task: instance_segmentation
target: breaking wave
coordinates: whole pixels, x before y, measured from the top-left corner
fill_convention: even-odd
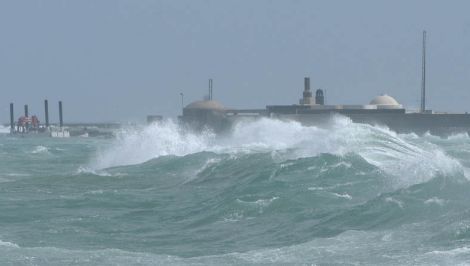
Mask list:
[[[470,182],[467,178],[470,161],[470,137],[465,134],[442,138],[431,135],[398,134],[386,128],[353,123],[345,117],[336,117],[324,127],[305,126],[296,122],[267,119],[240,122],[226,135],[215,135],[209,131],[198,133],[187,131],[171,121],[121,131],[114,140],[74,138],[66,141],[51,139],[1,139],[5,152],[1,161],[4,173],[0,173],[0,190],[1,214],[4,219],[0,219],[0,264],[69,265],[153,265],[157,264],[210,265],[271,263],[280,265],[291,264],[419,265],[440,264],[455,265],[470,261]]]
[[[195,133],[184,130],[172,121],[151,125],[139,130],[125,130],[119,133],[117,138],[108,148],[101,150],[91,164],[90,169],[102,169],[119,166],[138,164],[163,156],[183,156],[203,152],[238,155],[243,154],[269,153],[278,161],[292,160],[303,158],[315,157],[324,154],[343,156],[354,153],[386,173],[399,179],[398,182],[407,185],[423,182],[439,174],[457,173],[462,176],[466,170],[459,161],[451,157],[438,144],[439,138],[429,135],[422,137],[412,134],[398,134],[386,128],[354,123],[345,117],[337,116],[326,127],[304,126],[294,121],[283,121],[265,118],[254,121],[246,121],[237,123],[229,134],[222,136],[218,136],[208,131],[200,133]],[[468,138],[468,136],[453,136],[453,139]]]

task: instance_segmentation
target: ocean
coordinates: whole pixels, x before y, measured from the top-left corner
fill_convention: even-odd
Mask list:
[[[19,138],[6,135],[7,128],[0,128],[0,135],[0,265],[248,265],[252,264],[365,265],[468,265],[470,260],[470,137],[466,134],[458,134],[444,138],[431,135],[397,134],[384,127],[357,124],[344,117],[336,117],[324,128],[302,126],[298,122],[267,119],[239,122],[228,135],[216,135],[208,131],[196,133],[188,132],[170,120],[157,124],[124,128],[116,132],[116,138]]]

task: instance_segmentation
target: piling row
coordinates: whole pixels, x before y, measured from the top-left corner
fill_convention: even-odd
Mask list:
[[[10,103],[10,129],[11,133],[15,133],[15,126],[14,107],[14,103]],[[48,129],[50,125],[49,120],[48,99],[44,100],[44,106],[45,126]],[[59,104],[59,124],[62,129],[63,126],[63,112],[62,101],[59,101],[58,106]],[[29,110],[28,105],[24,105],[24,115],[25,117],[29,117]]]

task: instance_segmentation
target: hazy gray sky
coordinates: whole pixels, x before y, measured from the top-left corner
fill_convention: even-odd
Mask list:
[[[147,114],[161,114],[165,116],[175,116],[180,113],[180,92],[185,93],[185,103],[200,99],[206,94],[208,77],[214,78],[214,98],[231,107],[262,107],[268,104],[295,104],[301,96],[304,76],[310,76],[313,88],[327,89],[327,103],[350,104],[368,103],[376,94],[388,93],[407,107],[419,107],[419,91],[421,76],[421,35],[424,28],[428,33],[428,106],[434,110],[451,111],[470,111],[470,1],[313,1],[309,0],[275,1],[260,0],[232,1],[211,0],[163,1],[137,0],[95,1],[37,1],[2,0],[0,4],[0,101],[1,121],[8,121],[8,103],[15,102],[17,117],[22,112],[23,104],[29,103],[31,112],[43,116],[43,99],[48,98],[51,104],[52,120],[57,120],[56,100],[64,100],[65,121],[118,121],[143,120]]]

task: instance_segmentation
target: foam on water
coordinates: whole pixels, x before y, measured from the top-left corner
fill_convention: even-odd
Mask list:
[[[461,247],[459,248],[448,250],[443,251],[439,250],[433,251],[428,253],[428,254],[437,255],[449,255],[453,256],[463,254],[470,254],[470,247]]]
[[[446,202],[445,200],[435,197],[431,197],[433,198],[430,198],[424,201],[425,204],[436,204],[440,206],[443,206]]]
[[[177,256],[156,254],[140,252],[132,252],[116,249],[80,250],[73,250],[51,247],[42,247],[24,248],[8,242],[0,242],[6,249],[0,251],[0,261],[7,264],[48,265],[184,265],[250,265],[254,264],[289,265],[324,265],[437,265],[468,265],[466,262],[470,254],[470,248],[466,246],[445,250],[424,250],[423,254],[410,255],[406,249],[395,249],[396,244],[413,247],[413,239],[407,239],[404,233],[396,233],[388,231],[374,232],[348,231],[335,237],[317,239],[301,244],[278,248],[259,249],[246,252],[235,252],[224,254],[193,257],[186,258]]]
[[[470,182],[463,177],[463,167],[470,165],[470,138],[464,134],[442,139],[431,135],[397,134],[385,128],[356,124],[342,117],[336,117],[324,128],[302,125],[296,122],[265,119],[237,124],[228,135],[219,136],[206,132],[199,134],[186,131],[170,121],[141,128],[123,130],[116,140],[98,138],[65,140],[26,138],[0,138],[5,157],[0,154],[0,265],[213,265],[270,263],[283,265],[288,264],[427,265],[431,264],[454,265],[470,261],[470,217],[469,200]]]
[[[34,148],[31,152],[32,154],[36,154],[47,153],[49,152],[49,149],[47,147],[40,145],[35,147]]]
[[[353,198],[348,194],[346,193],[342,194],[336,193],[332,193],[333,195],[339,198],[342,198],[350,200]]]
[[[10,133],[10,127],[7,127],[3,125],[0,125],[0,134],[6,134]]]
[[[98,176],[106,177],[113,176],[113,175],[104,170],[100,169],[93,169],[81,166],[77,169],[76,175],[85,174],[90,174]]]
[[[108,149],[99,152],[95,161],[91,164],[91,168],[96,169],[102,169],[116,166],[138,164],[161,156],[172,155],[181,156],[206,150],[210,145],[213,134],[206,132],[199,135],[188,133],[183,130],[173,121],[170,120],[163,123],[153,124],[142,129],[128,128],[117,133],[116,139]]]
[[[6,241],[4,241],[0,240],[0,246],[14,248],[18,248],[20,247],[16,244]]]
[[[206,151],[224,154],[271,152],[276,152],[277,159],[281,161],[306,157],[314,157],[324,153],[333,154],[343,156],[349,153],[354,153],[359,155],[371,164],[375,165],[388,174],[397,178],[397,184],[408,185],[423,182],[438,174],[457,173],[464,176],[464,170],[459,162],[446,154],[439,146],[429,141],[417,140],[417,136],[413,134],[399,135],[388,129],[369,125],[352,123],[348,118],[336,116],[326,128],[311,126],[304,126],[294,121],[283,121],[265,118],[254,121],[242,122],[236,124],[230,134],[220,137],[208,132],[198,134],[181,129],[178,125],[171,121],[152,125],[138,130],[127,130],[120,133],[117,139],[110,147],[99,152],[97,157],[90,165],[90,169],[103,169],[115,166],[138,164],[161,156],[170,155],[182,156]],[[460,135],[454,138],[461,138],[466,136]]]

